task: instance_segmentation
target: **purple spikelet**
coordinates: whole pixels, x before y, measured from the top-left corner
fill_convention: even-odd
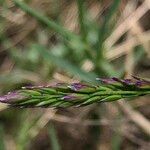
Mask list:
[[[133,79],[120,79],[115,77],[107,79],[97,78],[97,80],[102,82],[103,84],[110,85],[116,85],[128,87],[133,86],[131,87],[140,88],[145,88],[150,86],[150,81],[148,81],[148,80],[133,76]]]
[[[0,102],[7,103],[13,103],[13,101],[18,100],[20,100],[26,98],[22,95],[20,95],[22,94],[17,91],[14,92],[10,92],[7,94],[3,96],[0,96]]]
[[[67,87],[71,87],[69,88],[75,91],[78,91],[82,89],[87,87],[87,85],[79,83],[75,83],[71,84],[70,86]]]

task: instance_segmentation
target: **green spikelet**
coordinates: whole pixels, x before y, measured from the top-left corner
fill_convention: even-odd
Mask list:
[[[10,106],[23,107],[56,107],[54,108],[64,107],[64,108],[72,106],[83,106],[95,103],[105,102],[109,102],[118,100],[122,98],[132,98],[145,95],[150,94],[150,81],[142,78],[135,77],[132,79],[121,79],[115,78],[105,79],[97,78],[97,80],[101,83],[97,86],[92,85],[85,83],[77,83],[69,84],[71,85],[59,83],[54,86],[36,86],[24,87],[20,90],[14,92],[10,92],[4,96],[0,96],[0,102],[9,104]]]

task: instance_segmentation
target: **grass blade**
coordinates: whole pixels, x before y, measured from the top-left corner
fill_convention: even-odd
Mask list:
[[[120,1],[121,0],[114,0],[112,5],[107,15],[106,16],[104,21],[99,31],[99,35],[98,48],[98,53],[97,57],[99,57],[96,59],[100,60],[103,56],[103,51],[102,51],[104,40],[105,40],[108,27],[110,21],[112,17],[116,11],[119,5]]]
[[[4,136],[4,129],[2,124],[0,124],[0,150],[5,150],[6,148],[5,149]]]
[[[77,0],[78,12],[79,16],[78,14],[78,18],[80,26],[80,30],[83,41],[86,42],[87,38],[87,32],[85,22],[85,13],[84,0]]]
[[[62,69],[63,69],[68,72],[75,76],[80,78],[81,80],[89,82],[95,82],[95,77],[97,76],[93,73],[88,73],[82,70],[78,67],[74,65],[70,62],[62,58],[59,58],[47,51],[44,47],[40,46],[37,46],[37,49],[43,58],[51,63],[55,63],[54,64]]]
[[[60,145],[58,141],[56,130],[52,124],[50,124],[49,129],[49,135],[50,137],[52,150],[61,150]]]
[[[64,28],[48,18],[38,11],[35,10],[30,7],[21,1],[17,0],[13,0],[16,6],[17,6],[25,12],[29,14],[35,18],[39,21],[44,24],[48,27],[52,29],[56,32],[58,33],[65,38],[70,39],[68,38],[76,37],[76,35],[69,31]]]

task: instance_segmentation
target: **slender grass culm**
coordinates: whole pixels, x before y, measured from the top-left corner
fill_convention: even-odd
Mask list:
[[[69,85],[63,83],[59,83],[55,85],[41,86],[32,86],[24,87],[20,90],[14,92],[10,92],[6,95],[0,97],[0,102],[9,104],[10,106],[25,107],[56,107],[54,108],[64,107],[64,108],[72,106],[83,106],[95,103],[104,102],[116,101],[122,98],[132,98],[145,95],[150,94],[150,81],[136,77],[133,78],[135,79],[125,79],[123,80],[116,78],[105,79],[97,78],[98,81],[101,81],[101,84],[97,86],[92,85],[83,83],[74,83]]]

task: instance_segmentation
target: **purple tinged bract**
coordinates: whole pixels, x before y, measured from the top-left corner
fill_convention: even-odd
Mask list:
[[[63,96],[61,99],[64,100],[74,100],[78,98],[75,96],[70,94],[70,95]]]
[[[147,86],[149,87],[150,85],[150,81],[148,81],[148,80],[133,76],[133,79],[121,79],[114,77],[106,79],[97,78],[97,80],[98,80],[105,84],[113,84],[113,85],[121,83],[119,84],[124,85],[128,86],[132,85],[138,88],[148,87]]]
[[[149,88],[150,84],[150,81],[145,79],[133,76],[133,77],[135,80],[135,85],[138,87],[147,87],[148,86]]]
[[[74,83],[69,86],[68,87],[75,91],[78,91],[87,87],[89,87],[87,85],[79,83]]]
[[[116,83],[115,79],[114,81],[113,78],[106,79],[104,78],[96,78],[96,80],[103,82],[101,83],[111,84]]]
[[[22,95],[21,94],[21,93],[17,91],[15,92],[10,92],[7,94],[3,96],[0,96],[0,102],[7,103],[11,103],[15,100],[20,100],[26,98]]]

